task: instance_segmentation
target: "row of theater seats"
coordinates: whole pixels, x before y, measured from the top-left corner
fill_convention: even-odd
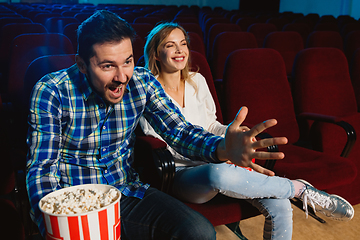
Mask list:
[[[189,33],[192,49],[205,54],[211,67],[214,71],[214,79],[221,79],[224,62],[229,52],[236,48],[269,47],[286,53],[285,59],[288,75],[291,71],[294,54],[304,47],[316,47],[320,46],[335,47],[344,50],[349,61],[359,43],[360,27],[359,23],[349,16],[342,16],[337,19],[326,16],[315,18],[319,15],[309,14],[305,16],[297,14],[284,14],[279,17],[273,17],[267,16],[267,21],[264,16],[252,17],[248,15],[225,11],[221,13],[208,10],[196,14],[196,10],[173,12],[175,8],[170,8],[173,15],[167,14],[163,11],[156,11],[152,8],[137,10],[125,11],[111,9],[130,21],[140,37],[134,43],[134,52],[135,60],[139,59],[142,54],[146,35],[158,22],[171,20],[179,22]],[[27,30],[35,32],[47,31],[51,33],[56,26],[58,32],[67,36],[73,44],[74,50],[76,52],[76,29],[81,21],[92,14],[94,6],[87,6],[80,10],[76,11],[70,8],[61,9],[53,7],[51,14],[49,8],[34,10],[27,8],[18,11],[26,16],[31,17],[35,23],[46,25],[52,23],[46,30],[34,26],[35,30]],[[14,34],[8,34],[9,30],[14,32],[14,26],[8,26],[3,35],[8,36],[0,47],[5,52],[3,59],[8,55],[10,42]],[[299,33],[303,40],[301,45],[299,37],[292,34],[281,34],[265,42],[267,35],[281,30]],[[223,36],[221,41],[215,42],[216,36],[224,32],[247,32],[252,33],[254,37],[249,34],[241,34],[237,36]],[[351,34],[342,35],[334,28],[319,27],[325,24],[334,24],[342,26],[343,32],[349,33],[353,30]],[[275,21],[280,19],[286,25],[282,26]],[[72,17],[67,16],[69,12],[73,13],[78,12]],[[304,25],[307,25],[308,31],[304,31]],[[312,24],[315,32],[310,32]],[[62,17],[54,17],[60,13]],[[141,13],[145,15],[139,17]]]
[[[354,80],[360,83],[360,77],[350,78],[347,60],[344,54],[339,49],[322,47],[302,49],[296,56],[292,73],[293,83],[289,84],[284,61],[280,53],[274,49],[264,48],[242,49],[235,50],[228,56],[225,66],[222,93],[223,104],[220,104],[209,66],[206,67],[204,55],[199,62],[200,53],[192,52],[196,59],[194,65],[200,66],[200,71],[205,77],[216,104],[218,121],[229,124],[234,118],[241,106],[248,106],[250,110],[244,125],[252,126],[266,119],[274,118],[278,120],[278,125],[266,131],[272,136],[286,136],[290,142],[285,146],[278,146],[279,150],[284,152],[286,156],[285,161],[277,161],[273,169],[277,175],[287,177],[291,179],[301,177],[307,179],[319,188],[342,196],[349,200],[353,205],[360,203],[360,194],[354,193],[360,186],[360,177],[358,173],[360,166],[358,159],[360,148],[359,143],[356,139],[356,132],[360,132],[360,110],[355,98],[360,95],[359,89],[355,92]],[[356,66],[357,76],[360,69],[360,63],[357,59]]]
[[[282,52],[287,66],[287,71],[289,76],[292,67],[293,57],[300,49],[308,47],[317,47],[321,46],[338,48],[344,51],[350,63],[350,61],[356,48],[358,48],[360,43],[359,39],[360,33],[359,23],[349,16],[343,16],[337,19],[324,16],[318,19],[315,26],[330,23],[330,19],[335,19],[338,25],[342,24],[348,31],[353,30],[343,37],[340,33],[334,30],[323,28],[313,28],[314,32],[309,32],[305,35],[301,28],[295,28],[307,23],[299,22],[302,18],[304,22],[310,14],[301,18],[297,13],[293,16],[299,16],[283,27],[283,32],[291,32],[293,33],[274,33],[279,31],[279,25],[275,25],[274,17],[270,18],[265,23],[259,22],[265,19],[246,16],[237,19],[236,22],[247,21],[247,25],[243,22],[242,24],[229,23],[229,21],[235,21],[234,16],[239,17],[239,14],[226,15],[226,14],[221,15],[212,11],[203,11],[196,16],[196,11],[193,9],[186,13],[178,12],[172,20],[177,21],[189,32],[192,49],[204,54],[213,70],[214,79],[221,79],[222,75],[224,62],[229,52],[237,48],[270,47]],[[29,32],[52,32],[50,25],[46,28],[39,25],[46,25],[46,21],[57,27],[57,32],[62,33],[70,39],[73,45],[74,51],[76,51],[77,44],[76,37],[76,28],[84,18],[66,17],[55,17],[50,14],[61,14],[56,12],[48,13],[43,13],[49,9],[29,11],[27,7],[25,10],[18,11],[26,16],[32,17],[34,22],[31,26],[26,24],[19,26],[12,25],[3,29],[3,37],[0,44],[0,48],[4,53],[0,62],[5,62],[2,66],[6,69],[6,64],[9,54],[10,48],[9,46],[14,36],[20,33]],[[171,20],[169,16],[163,13],[161,18],[159,12],[155,11],[142,17],[134,17],[137,15],[132,11],[133,18],[129,17],[130,13],[123,14],[119,14],[128,18],[130,22],[134,19],[132,24],[139,36],[134,43],[134,52],[135,60],[139,59],[142,55],[146,34],[160,21],[166,21]],[[86,12],[76,11],[84,17],[90,16],[95,9],[85,8]],[[285,14],[277,19],[284,21],[289,22],[292,15]],[[227,33],[223,36],[216,39],[222,32],[244,32],[241,34],[235,34]],[[14,18],[5,17],[1,20],[13,21],[15,22]],[[19,18],[16,21],[31,21],[25,17]],[[39,16],[43,16],[43,23],[36,22]],[[299,33],[304,42],[302,43],[298,35],[293,32]],[[240,25],[244,28],[248,26],[247,31],[243,31]],[[69,12],[61,8],[63,14]],[[270,34],[272,39],[265,38]],[[52,10],[60,10],[58,7]],[[142,10],[146,13],[150,10]],[[33,15],[35,11],[38,15]],[[21,16],[17,12],[16,16]]]
[[[295,56],[301,49],[312,47],[332,47],[340,49],[347,57],[349,63],[351,63],[353,57],[356,49],[360,47],[360,29],[349,33],[346,39],[343,40],[339,33],[332,31],[314,31],[310,34],[306,45],[304,46],[303,41],[299,33],[295,31],[274,31],[267,34],[264,39],[263,48],[272,48],[280,52],[284,59],[288,76],[290,77]],[[212,49],[212,55],[207,59],[212,68],[214,79],[222,79],[224,63],[229,53],[236,49],[243,48],[258,48],[254,34],[250,32],[231,32],[227,31],[218,33],[215,38]]]
[[[358,204],[360,200],[360,194],[355,193],[360,186],[360,177],[358,173],[360,166],[358,159],[360,147],[355,135],[360,131],[360,115],[345,56],[340,50],[333,48],[308,48],[300,51],[295,59],[292,75],[293,80],[291,88],[287,79],[285,65],[281,56],[276,50],[265,48],[236,50],[230,54],[225,65],[223,93],[223,110],[225,122],[229,122],[235,115],[238,109],[243,105],[248,106],[250,110],[244,124],[251,126],[265,119],[274,118],[278,119],[278,125],[266,132],[273,136],[286,136],[290,142],[285,146],[279,146],[279,150],[284,152],[286,156],[285,161],[277,161],[274,170],[277,175],[292,178],[299,174],[305,177],[321,189],[343,196],[353,204]],[[313,152],[307,152],[304,147],[299,151],[292,148],[304,142],[317,153],[323,153],[316,158]],[[336,182],[341,184],[338,186],[323,186],[324,182],[331,185],[333,177],[337,178]],[[343,156],[332,162],[329,157]],[[301,165],[306,171],[300,173]],[[348,166],[344,168],[341,167],[344,162]],[[347,178],[347,174],[351,174],[352,178]],[[335,169],[327,169],[333,167],[339,164]]]
[[[352,83],[348,66],[348,62],[342,49],[328,46],[312,48],[306,46],[300,33],[295,31],[273,31],[266,34],[265,42],[272,40],[279,48],[266,45],[260,46],[253,32],[239,25],[241,19],[251,17],[256,18],[270,25],[271,18],[288,19],[295,24],[314,15],[304,16],[300,14],[285,13],[281,14],[268,14],[266,21],[263,15],[248,14],[218,9],[187,7],[175,7],[99,5],[79,5],[75,6],[55,5],[30,5],[14,4],[0,7],[0,16],[14,13],[19,16],[13,18],[33,19],[31,15],[42,14],[46,11],[73,17],[79,14],[91,14],[96,9],[108,9],[117,13],[132,24],[139,36],[134,45],[136,60],[141,58],[145,37],[158,21],[172,20],[179,22],[189,33],[191,40],[193,67],[200,66],[199,70],[205,77],[215,100],[219,122],[229,123],[242,105],[248,106],[250,111],[245,123],[250,126],[269,118],[276,118],[280,124],[267,132],[273,136],[286,136],[289,140],[289,145],[278,148],[286,154],[286,161],[277,161],[274,167],[275,172],[281,176],[307,179],[317,187],[343,196],[353,204],[360,203],[359,187],[360,181],[357,173],[360,166],[356,158],[360,152],[359,141],[355,142],[355,135],[359,130],[359,111],[356,96],[360,96],[360,91],[355,96],[356,87],[360,85],[360,50],[355,52],[351,67]],[[2,137],[1,142],[5,152],[9,153],[5,160],[12,159],[15,171],[24,170],[27,103],[32,86],[46,73],[67,67],[74,63],[76,39],[65,36],[65,28],[71,26],[73,34],[81,20],[68,24],[56,24],[65,27],[59,32],[52,32],[43,24],[32,20],[22,29],[30,29],[34,24],[40,29],[33,32],[24,30],[14,31],[12,38],[3,49],[9,50],[7,59],[2,59],[4,64],[9,63],[5,68],[1,69],[2,85],[7,87],[1,89],[3,100],[11,102],[15,111],[6,112],[8,105],[3,103],[0,113]],[[214,37],[212,57],[208,55],[209,39],[207,31],[218,28],[224,30]],[[209,210],[207,217],[215,224],[224,224]],[[3,34],[3,29],[15,27],[15,22],[1,27],[1,44],[8,34]],[[296,42],[303,47],[290,50],[285,47]],[[7,179],[14,184],[15,175],[11,174]],[[32,228],[25,224],[26,235]],[[229,19],[230,23],[221,23],[220,19]],[[218,75],[214,72],[218,66],[222,67]],[[227,216],[229,220],[239,218],[239,213],[236,217]],[[220,24],[234,24],[227,28]],[[297,146],[304,143],[308,148]],[[223,63],[214,63],[222,58]],[[248,26],[261,26],[254,23]],[[286,59],[291,58],[291,65]],[[203,48],[195,48],[202,44]],[[217,79],[222,79],[221,85]],[[241,218],[247,218],[246,213]],[[225,53],[220,57],[219,52]],[[255,214],[251,212],[248,216]]]
[[[204,47],[198,47],[196,42],[192,49],[202,52],[204,48],[207,59],[213,71],[213,75],[215,79],[222,79],[223,68],[227,55],[232,51],[238,48],[251,48],[260,47],[273,48],[279,51],[283,56],[286,63],[288,76],[290,74],[294,57],[299,50],[310,47],[333,47],[338,48],[344,52],[350,62],[356,49],[359,47],[360,24],[353,19],[356,22],[343,23],[348,32],[344,36],[338,31],[327,29],[313,28],[310,32],[310,28],[306,23],[294,22],[287,23],[284,27],[280,28],[274,24],[274,18],[270,18],[265,23],[254,17],[247,17],[239,18],[236,23],[229,23],[229,19],[224,17],[215,17],[207,19],[204,32]],[[245,30],[240,27],[238,23],[243,20],[248,20],[248,25],[245,26]],[[326,24],[321,21],[325,18],[320,18],[317,25]],[[285,17],[277,19],[285,20]],[[306,27],[308,31],[302,31]],[[206,27],[208,28],[207,34]]]
[[[291,13],[276,17],[260,15],[256,16],[245,16],[241,14],[227,13],[221,15],[214,13],[204,14],[202,18],[200,12],[199,21],[203,31],[207,58],[215,81],[222,78],[222,85],[217,91],[225,124],[231,122],[240,107],[246,104],[251,110],[245,122],[251,126],[267,118],[277,118],[279,125],[267,132],[273,136],[287,136],[289,140],[288,146],[278,146],[288,156],[284,162],[277,161],[274,170],[279,175],[293,178],[299,172],[320,188],[345,197],[353,204],[360,203],[360,194],[353,194],[360,184],[358,172],[360,165],[356,159],[359,153],[358,142],[355,137],[359,127],[360,100],[355,98],[360,96],[358,72],[360,68],[359,59],[359,41],[355,37],[359,32],[359,22],[349,16],[340,16],[336,19],[332,16],[319,17],[315,14],[304,15]],[[307,152],[303,155],[296,149],[288,149],[303,143],[310,148],[324,153],[328,156],[343,156],[332,162],[323,155],[314,158],[314,153]],[[349,165],[344,172],[327,169],[336,165],[336,160]],[[321,183],[330,182],[332,177],[338,177],[342,186],[321,186]],[[211,38],[211,31],[216,28],[223,30]],[[274,26],[279,19],[283,20],[283,27]],[[348,179],[345,175],[351,172],[352,177]],[[320,164],[312,169],[311,164]],[[240,30],[232,24],[240,25]],[[332,174],[330,178],[325,172]],[[214,42],[210,48],[212,38]],[[307,159],[313,163],[306,163]],[[353,173],[351,166],[355,169]]]

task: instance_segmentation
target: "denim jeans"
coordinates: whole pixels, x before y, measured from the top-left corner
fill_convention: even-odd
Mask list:
[[[264,239],[281,239],[286,240],[292,238],[292,209],[289,199],[294,197],[295,191],[293,184],[289,179],[278,177],[271,177],[230,164],[223,163],[217,164],[208,164],[192,167],[186,167],[176,172],[173,187],[173,195],[181,200],[196,203],[203,203],[208,201],[219,193],[235,198],[245,199],[258,209],[265,216],[264,235]]]
[[[204,217],[200,214],[173,197],[158,190],[150,187],[146,192],[144,198],[142,199],[135,198],[122,195],[120,203],[121,219],[121,240],[145,240],[149,239],[160,240],[180,239],[189,240],[216,240],[216,233],[212,224]]]

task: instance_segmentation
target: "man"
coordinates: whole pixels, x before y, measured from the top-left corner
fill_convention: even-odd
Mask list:
[[[224,140],[186,122],[180,112],[167,97],[159,82],[144,68],[134,68],[132,43],[135,33],[128,23],[111,12],[102,10],[97,12],[81,24],[78,30],[78,52],[75,65],[67,69],[46,75],[34,86],[30,106],[28,143],[29,149],[27,168],[27,188],[32,209],[31,213],[43,236],[45,235],[44,223],[38,205],[41,198],[49,193],[62,188],[82,184],[97,183],[114,185],[122,192],[121,205],[121,233],[123,239],[215,239],[215,231],[211,224],[202,216],[179,201],[141,182],[132,167],[133,159],[132,155],[135,138],[134,131],[142,114],[160,135],[176,150],[186,156],[194,156],[209,162],[220,162],[228,160],[238,165],[252,168],[256,171],[273,177],[274,173],[252,162],[251,158],[264,159],[280,159],[284,157],[283,153],[273,153],[255,150],[276,144],[286,144],[287,138],[277,138],[255,141],[254,137],[260,132],[276,124],[275,120],[266,121],[245,132],[239,127],[245,118],[248,109],[243,108],[228,129]]]

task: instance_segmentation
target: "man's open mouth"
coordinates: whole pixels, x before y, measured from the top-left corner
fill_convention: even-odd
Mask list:
[[[112,86],[108,88],[112,91],[112,92],[117,93],[122,89],[122,85],[116,87]]]

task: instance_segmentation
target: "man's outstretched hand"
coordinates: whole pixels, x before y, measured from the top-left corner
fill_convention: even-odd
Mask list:
[[[281,152],[256,151],[259,149],[267,148],[268,146],[286,144],[288,140],[286,137],[282,137],[268,138],[257,141],[255,137],[266,129],[276,125],[277,123],[276,119],[271,119],[258,124],[250,129],[247,127],[241,125],[244,121],[248,112],[247,107],[242,107],[232,123],[227,128],[224,140],[221,141],[217,149],[217,156],[222,161],[229,161],[236,165],[243,167],[249,167],[260,173],[270,176],[274,176],[275,173],[259,165],[252,162],[252,158],[259,159],[283,159],[285,155]]]

